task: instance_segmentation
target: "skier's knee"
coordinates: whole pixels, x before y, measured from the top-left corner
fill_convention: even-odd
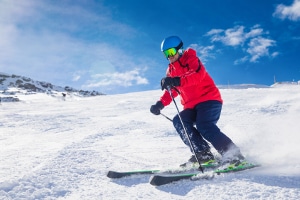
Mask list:
[[[210,133],[214,133],[216,132],[215,129],[215,127],[216,129],[215,124],[209,123],[203,123],[201,124],[197,124],[197,129],[201,134],[204,137],[209,137],[210,135]]]

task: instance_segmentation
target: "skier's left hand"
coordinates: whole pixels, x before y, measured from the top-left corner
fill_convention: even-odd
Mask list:
[[[155,115],[159,115],[161,110],[165,107],[164,106],[161,101],[158,101],[158,102],[150,107],[150,112],[154,114]]]
[[[161,88],[162,90],[167,89],[170,87],[179,86],[180,86],[180,77],[164,77],[166,78],[162,78],[161,83]]]

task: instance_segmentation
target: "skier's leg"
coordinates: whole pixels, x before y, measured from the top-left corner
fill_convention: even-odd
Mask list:
[[[190,139],[196,153],[197,152],[201,152],[201,151],[209,149],[209,145],[208,144],[194,126],[194,123],[196,119],[196,111],[193,109],[187,109],[182,111],[181,110],[180,115],[182,120]],[[185,144],[191,148],[187,137],[186,136],[185,132],[179,117],[177,114],[173,119],[173,124],[176,130]]]
[[[222,109],[222,105],[220,102],[216,101],[206,101],[208,102],[201,103],[196,106],[197,117],[196,118],[196,126],[198,130],[206,140],[210,142],[218,152],[222,155],[231,149],[236,149],[239,151],[238,147],[233,143],[231,139],[222,132],[220,130],[216,124],[220,117],[221,109]]]

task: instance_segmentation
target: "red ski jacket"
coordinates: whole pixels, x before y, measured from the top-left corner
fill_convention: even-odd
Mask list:
[[[179,59],[175,63],[170,63],[167,69],[167,76],[172,77],[180,77],[180,86],[176,87],[176,89],[171,89],[174,98],[180,95],[181,99],[181,103],[184,109],[193,108],[199,103],[211,100],[216,100],[222,103],[223,102],[219,91],[210,75],[207,72],[204,66],[200,60],[196,55],[196,51],[192,49],[187,49]],[[160,100],[164,106],[168,105],[173,101],[168,91],[165,91]]]

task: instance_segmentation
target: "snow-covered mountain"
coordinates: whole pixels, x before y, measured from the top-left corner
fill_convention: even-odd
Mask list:
[[[166,169],[175,168],[190,157],[191,153],[180,139],[171,122],[162,116],[155,116],[149,112],[150,106],[156,102],[162,93],[161,90],[148,91],[124,94],[96,96],[92,98],[67,98],[65,102],[57,98],[52,98],[44,93],[37,93],[30,95],[20,95],[21,103],[1,103],[0,108],[0,199],[7,200],[20,199],[79,200],[115,200],[132,199],[159,200],[163,199],[182,200],[213,200],[254,200],[258,199],[265,200],[283,199],[288,200],[300,200],[300,161],[299,157],[300,147],[300,122],[300,85],[286,84],[281,84],[274,87],[262,88],[234,89],[220,89],[224,101],[222,113],[218,124],[222,131],[229,136],[239,147],[248,160],[259,163],[261,167],[241,172],[217,176],[211,180],[185,180],[159,187],[154,187],[149,184],[149,175],[136,176],[113,180],[106,177],[107,170],[117,170]],[[176,109],[173,103],[163,109],[162,113],[171,118],[177,113]],[[212,148],[213,153],[218,153]]]
[[[257,88],[269,88],[270,86],[258,84],[234,84],[232,85],[218,85],[218,88],[221,89],[242,89]]]
[[[105,94],[95,91],[90,91],[78,90],[68,86],[63,87],[54,85],[50,83],[42,81],[37,81],[27,77],[17,75],[13,75],[2,73],[0,73],[0,95],[2,101],[19,101],[18,95],[25,95],[37,93],[45,93],[50,95],[54,97],[65,97],[69,95],[76,96],[81,96],[85,97],[92,96],[104,95]]]

